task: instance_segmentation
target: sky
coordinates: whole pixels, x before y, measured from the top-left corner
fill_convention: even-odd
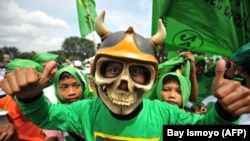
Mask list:
[[[39,1],[33,0],[0,0],[0,47],[14,47],[18,48],[20,52],[31,52],[29,51],[42,52],[60,50],[63,42],[67,38],[74,36],[80,37],[76,5],[76,0],[43,0]],[[104,10],[106,12],[104,21],[107,28],[112,32],[123,30],[126,30],[129,26],[133,27],[135,31],[145,37],[150,37],[151,34],[152,0],[95,0],[97,14]],[[87,38],[96,42],[96,43],[100,42],[100,38],[94,33],[88,35]]]

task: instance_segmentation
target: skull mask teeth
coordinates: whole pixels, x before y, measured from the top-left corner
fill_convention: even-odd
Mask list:
[[[125,106],[129,107],[131,105],[135,102],[136,102],[138,98],[142,97],[142,94],[138,95],[140,96],[135,97],[135,99],[129,99],[131,100],[127,99],[123,100],[124,99],[119,99],[116,97],[111,97],[113,96],[109,95],[108,94],[107,86],[102,86],[103,95],[104,94],[105,94],[109,100],[111,102],[115,105],[120,106]],[[118,97],[123,97],[124,93],[115,93],[119,96]]]

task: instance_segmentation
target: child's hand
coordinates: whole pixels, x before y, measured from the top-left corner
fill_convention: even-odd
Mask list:
[[[194,55],[190,52],[186,52],[185,55],[185,59],[190,60],[190,62],[194,62],[195,60]]]
[[[207,110],[207,109],[204,105],[198,104],[200,105],[193,105],[191,108],[191,109],[194,113],[201,114],[205,114]]]
[[[208,111],[207,110],[206,106],[202,103],[201,104],[200,102],[199,107],[198,113],[200,114],[204,114]]]
[[[50,79],[50,75],[52,70],[56,67],[56,63],[55,61],[51,61],[51,62],[47,64],[42,74],[37,71],[33,68],[28,68],[24,69],[18,68],[13,71],[6,74],[4,79],[0,82],[2,89],[7,94],[12,96],[17,95],[22,99],[32,98],[39,94],[42,90],[45,86],[46,88],[47,83]]]

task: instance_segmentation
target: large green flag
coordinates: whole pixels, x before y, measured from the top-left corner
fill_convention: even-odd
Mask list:
[[[95,8],[95,1],[93,0],[76,0],[77,6],[78,17],[80,32],[81,33],[81,37],[85,38],[88,34],[94,31],[94,22],[97,16]]]
[[[180,49],[187,49],[189,50],[203,53],[214,54],[230,57],[238,48],[250,41],[250,0],[216,0],[218,1],[210,0],[153,0],[152,21],[152,35],[156,33],[158,27],[157,22],[160,17],[163,21],[167,30],[167,36],[164,43],[165,47],[165,52],[168,52]]]

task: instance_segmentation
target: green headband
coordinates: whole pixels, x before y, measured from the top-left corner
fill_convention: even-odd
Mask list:
[[[39,53],[35,55],[32,57],[32,60],[40,64],[44,63],[45,62],[54,61],[58,61],[59,56],[55,54],[49,53]]]
[[[17,58],[15,59],[6,65],[6,71],[12,71],[17,68],[26,68],[31,67],[35,69],[40,72],[44,72],[42,71],[44,70],[42,66],[36,62],[32,61],[33,60],[23,59],[19,59]]]
[[[205,61],[205,57],[203,56],[195,56],[195,64],[197,64],[202,61],[206,62]]]
[[[241,47],[232,55],[231,59],[235,64],[239,66],[243,65],[247,62],[250,61],[250,42],[246,44]]]

